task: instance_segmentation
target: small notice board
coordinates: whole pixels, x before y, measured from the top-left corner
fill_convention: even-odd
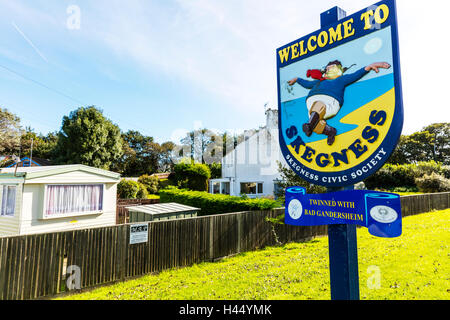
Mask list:
[[[148,241],[148,223],[143,223],[141,224],[136,224],[130,225],[130,244],[147,243]]]

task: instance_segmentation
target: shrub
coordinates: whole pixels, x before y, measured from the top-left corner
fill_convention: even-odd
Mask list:
[[[416,179],[416,183],[418,187],[421,192],[429,193],[438,192],[443,192],[450,191],[450,180],[445,178],[444,176],[432,172],[430,175],[424,175],[423,177],[417,178]]]
[[[147,199],[149,193],[148,193],[146,185],[145,185],[142,183],[138,182],[139,188],[138,192],[137,193],[136,198],[141,199]]]
[[[405,165],[397,165],[387,164],[384,166],[373,175],[364,181],[367,188],[372,190],[377,189],[392,189],[398,187],[415,187],[415,176],[414,165],[407,164]]]
[[[441,172],[443,176],[447,179],[450,179],[450,166],[442,166],[442,172]]]
[[[157,194],[159,189],[159,178],[156,176],[152,176],[145,174],[141,176],[140,176],[138,180],[138,182],[144,185],[148,194]]]
[[[420,162],[416,164],[409,164],[397,165],[387,164],[385,165],[373,175],[364,181],[367,188],[372,190],[376,189],[393,190],[400,188],[403,188],[411,190],[417,190],[416,179],[433,174],[441,175],[445,177],[450,174],[449,169],[439,163],[432,161],[427,162]]]
[[[170,186],[172,182],[168,179],[160,179],[159,184],[159,190],[162,189],[164,189]]]
[[[208,166],[204,164],[184,162],[180,162],[174,166],[173,173],[168,177],[174,185],[179,187],[197,191],[208,191],[208,180],[211,176],[210,170]]]
[[[160,203],[175,202],[195,207],[200,208],[199,216],[243,211],[268,210],[279,207],[279,203],[273,200],[267,199],[245,199],[240,197],[218,194],[210,194],[206,192],[198,191],[193,191],[171,187],[160,191]]]
[[[118,198],[123,199],[136,199],[138,193],[140,188],[138,182],[131,180],[122,179],[118,184],[117,188]]]
[[[208,165],[208,166],[211,172],[211,179],[217,179],[221,178],[222,174],[222,167],[221,163],[218,163],[214,162]]]

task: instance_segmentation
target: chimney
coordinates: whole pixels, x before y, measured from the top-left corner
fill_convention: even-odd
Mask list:
[[[266,118],[266,128],[269,129],[278,129],[278,110],[268,108],[265,112]]]

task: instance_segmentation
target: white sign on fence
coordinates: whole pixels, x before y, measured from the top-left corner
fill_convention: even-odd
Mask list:
[[[144,223],[146,224],[136,224],[130,225],[130,244],[144,243],[148,242],[148,223]]]

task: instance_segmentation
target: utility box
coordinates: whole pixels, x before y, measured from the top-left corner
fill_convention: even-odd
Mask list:
[[[135,206],[126,207],[129,211],[129,222],[132,223],[152,221],[156,221],[187,218],[196,217],[198,213],[201,209],[176,203],[158,203],[160,204],[155,204]]]

